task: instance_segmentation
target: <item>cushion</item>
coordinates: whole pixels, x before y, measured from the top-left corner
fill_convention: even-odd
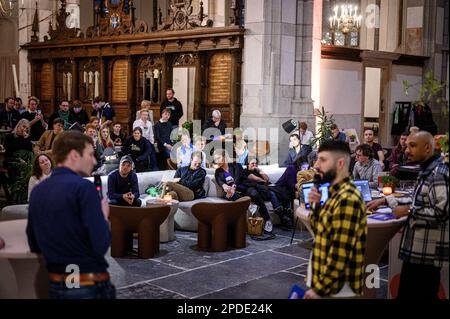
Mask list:
[[[13,205],[7,206],[2,209],[0,213],[0,221],[14,220],[19,219],[27,219],[28,215],[28,204],[21,204],[19,205]]]

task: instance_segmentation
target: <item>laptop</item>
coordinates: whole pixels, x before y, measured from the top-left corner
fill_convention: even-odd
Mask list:
[[[305,204],[305,209],[311,209],[310,205],[308,201],[308,195],[310,191],[314,185],[314,183],[310,182],[306,183],[305,182],[302,186],[303,200]],[[327,200],[329,196],[328,191],[328,189],[330,185],[329,183],[325,183],[320,185],[319,190],[320,190],[322,195],[320,203],[322,207],[323,205]]]
[[[354,180],[353,182],[354,184],[360,192],[364,202],[367,203],[371,201],[372,199],[371,191],[368,180]]]

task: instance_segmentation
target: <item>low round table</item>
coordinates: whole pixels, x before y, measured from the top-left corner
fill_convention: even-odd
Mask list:
[[[367,237],[366,246],[365,265],[372,265],[370,264],[378,265],[383,253],[393,236],[399,231],[406,221],[406,216],[399,219],[392,219],[384,221],[376,220],[371,218],[367,218],[368,233]],[[299,218],[314,238],[314,234],[311,228],[309,217],[310,211],[303,207],[299,207],[295,212],[295,216]],[[370,289],[365,286],[364,289],[364,298],[376,298],[376,289]]]
[[[176,238],[174,230],[174,216],[178,209],[179,201],[175,200],[168,201],[158,200],[158,198],[147,196],[143,201],[147,207],[151,207],[153,205],[167,205],[171,207],[170,213],[163,223],[161,224],[160,229],[160,242],[167,242],[175,240]]]
[[[24,298],[29,299],[44,298],[48,298],[48,276],[42,256],[31,252],[29,247],[25,230],[28,221],[26,220],[17,220],[0,222],[0,236],[5,240],[5,247],[0,250],[0,298]]]

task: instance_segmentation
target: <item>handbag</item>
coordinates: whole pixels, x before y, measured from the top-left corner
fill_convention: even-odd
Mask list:
[[[263,234],[263,230],[264,220],[262,217],[248,217],[247,228],[247,233],[250,235],[256,236],[260,236]]]

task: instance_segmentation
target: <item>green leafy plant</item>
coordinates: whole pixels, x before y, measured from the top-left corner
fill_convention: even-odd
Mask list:
[[[395,176],[391,176],[387,175],[388,176],[382,176],[381,179],[381,183],[384,185],[393,185],[397,186],[398,184],[398,180]]]
[[[325,141],[332,138],[331,125],[335,123],[334,122],[333,116],[328,113],[330,112],[326,112],[323,106],[322,106],[321,110],[318,110],[316,116],[319,120],[318,126],[317,133],[316,137],[312,139],[311,144],[313,146],[319,146]]]
[[[11,168],[18,173],[10,187],[10,191],[12,199],[15,204],[22,204],[27,202],[28,194],[28,185],[32,170],[32,163],[34,156],[33,152],[24,150],[20,150],[16,152],[15,151],[14,156],[17,160],[10,163]]]
[[[413,104],[426,105],[440,105],[445,116],[449,115],[448,114],[448,101],[443,97],[448,84],[445,82],[440,81],[435,79],[432,71],[428,70],[425,75],[422,82],[420,82],[413,84],[409,83],[407,80],[403,81],[404,93],[407,97],[409,95],[409,91],[412,89],[418,90],[419,96],[418,100],[414,101]]]

